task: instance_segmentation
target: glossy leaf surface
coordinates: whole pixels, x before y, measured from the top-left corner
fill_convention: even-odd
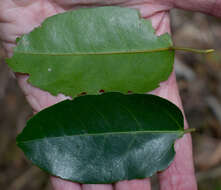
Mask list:
[[[14,51],[14,56],[8,60],[9,66],[16,72],[27,73],[30,75],[29,82],[33,85],[49,92],[54,95],[61,93],[74,97],[83,92],[87,92],[87,94],[98,94],[101,89],[107,92],[113,91],[125,93],[132,91],[135,93],[143,93],[154,89],[158,87],[160,81],[166,81],[172,70],[174,59],[174,50],[167,49],[173,45],[170,36],[166,34],[156,37],[150,21],[141,19],[137,10],[127,8],[113,7],[101,7],[99,8],[81,9],[61,14],[48,18],[42,25],[20,39]]]
[[[23,150],[25,154],[32,162],[51,174],[66,179],[82,183],[113,183],[121,180],[143,178],[153,175],[156,172],[167,168],[172,161],[175,154],[173,146],[175,140],[183,135],[184,131],[183,126],[183,117],[181,111],[173,104],[166,100],[156,96],[144,94],[123,95],[120,93],[108,93],[101,95],[89,95],[79,97],[72,101],[68,100],[61,102],[38,113],[28,122],[26,127],[17,139],[18,146]]]

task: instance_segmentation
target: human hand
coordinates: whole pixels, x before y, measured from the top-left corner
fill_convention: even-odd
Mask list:
[[[0,15],[0,37],[3,43],[3,45],[9,56],[12,56],[12,47],[15,46],[15,38],[29,32],[35,27],[39,25],[46,18],[55,14],[71,9],[88,6],[115,5],[121,6],[132,7],[140,10],[142,17],[152,20],[153,27],[156,29],[156,34],[159,35],[166,32],[170,32],[170,28],[168,11],[175,6],[182,8],[210,13],[221,17],[221,13],[217,10],[221,10],[221,2],[218,0],[213,5],[211,1],[205,0],[190,0],[186,1],[180,0],[111,0],[30,0],[1,0]],[[177,189],[184,190],[197,190],[193,166],[191,140],[190,135],[185,135],[183,138],[177,141],[175,146],[176,152],[176,156],[174,161],[167,170],[159,173],[159,182],[162,190],[173,190]],[[150,188],[150,182],[148,179],[140,180],[122,181],[112,185],[82,185],[66,181],[53,177],[52,178],[52,183],[55,190],[94,190],[92,189],[101,190],[135,190],[142,189],[149,190]],[[26,75],[17,74],[18,81],[34,111],[37,112],[43,109],[67,98],[61,94],[55,97],[46,92],[34,87],[27,83],[28,76]],[[161,83],[160,87],[152,92],[154,94],[165,98],[174,103],[182,109],[176,83],[175,74],[173,73],[167,81]],[[187,124],[185,121],[185,126],[187,129]]]

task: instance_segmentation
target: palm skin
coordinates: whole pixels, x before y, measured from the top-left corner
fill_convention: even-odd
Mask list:
[[[17,37],[29,32],[35,27],[39,26],[44,19],[50,16],[66,11],[66,10],[89,6],[96,6],[113,5],[136,8],[140,11],[143,18],[151,19],[153,27],[156,29],[156,34],[160,35],[166,32],[170,33],[169,10],[175,6],[181,8],[209,13],[217,16],[221,16],[221,1],[219,0],[213,2],[206,0],[189,0],[185,1],[181,0],[0,0],[0,39],[2,42],[4,48],[10,57],[12,54],[12,49],[15,45],[16,36]],[[183,138],[177,141],[175,145],[176,156],[172,164],[164,171],[158,174],[160,186],[161,190],[196,190],[197,188],[194,172],[192,156],[192,151],[191,138],[189,134],[185,134]],[[52,177],[51,179],[55,190],[138,190],[151,190],[149,179],[125,181],[122,181],[112,185],[108,185],[100,184],[101,185],[85,184],[81,185],[76,183],[69,182],[58,178]],[[26,82],[28,77],[27,75],[16,74],[20,86],[23,90],[29,103],[30,103],[35,113],[58,102],[68,98],[61,94],[55,97],[46,92],[32,86]],[[160,87],[152,92],[154,94],[160,96],[169,100],[182,109],[182,107],[176,83],[175,75],[173,72],[168,80],[160,84]],[[187,128],[187,122],[185,122],[185,128]]]

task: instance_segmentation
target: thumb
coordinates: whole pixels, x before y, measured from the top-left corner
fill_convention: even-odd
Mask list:
[[[174,6],[174,8],[178,8],[187,10],[196,11],[202,12],[208,14],[221,18],[221,0],[184,0],[172,0],[172,2]]]

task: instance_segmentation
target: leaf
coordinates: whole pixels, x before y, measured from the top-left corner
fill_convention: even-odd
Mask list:
[[[87,92],[87,94],[98,94],[101,89],[106,92],[115,91],[125,93],[132,91],[135,93],[143,93],[154,89],[158,87],[160,81],[166,81],[172,70],[174,59],[174,50],[170,48],[172,44],[171,38],[167,33],[158,37],[155,34],[150,21],[141,19],[137,10],[127,8],[113,7],[101,7],[99,8],[81,9],[57,15],[47,19],[41,26],[35,29],[30,33],[23,36],[18,42],[17,47],[14,48],[14,56],[8,60],[8,64],[15,72],[26,73],[30,75],[29,82],[33,85],[49,92],[54,95],[61,93],[74,97],[83,92]]]
[[[81,96],[73,100],[67,100],[41,111],[28,121],[27,126],[17,138],[18,145],[32,162],[51,174],[71,181],[83,183],[113,183],[121,180],[140,179],[148,177],[159,171],[163,170],[169,166],[173,159],[175,154],[173,146],[176,139],[181,137],[184,133],[182,112],[173,104],[165,99],[152,95],[143,94],[123,95],[119,93],[106,93],[102,95],[91,95]]]

